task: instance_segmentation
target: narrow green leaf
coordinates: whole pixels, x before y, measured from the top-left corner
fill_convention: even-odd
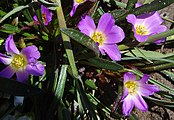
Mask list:
[[[168,77],[173,81],[174,81],[174,73],[166,70],[162,70],[164,71],[159,71]]]
[[[1,28],[3,29],[0,29],[0,31],[7,33],[11,33],[9,34],[14,33],[19,33],[21,30],[16,26],[15,26],[8,24],[4,24]]]
[[[96,67],[106,69],[115,71],[119,70],[123,70],[124,67],[117,63],[109,61],[110,60],[107,60],[99,58],[92,58],[88,59],[89,63],[88,64]]]
[[[72,38],[74,40],[85,46],[91,50],[95,52],[94,53],[98,56],[99,56],[99,49],[95,42],[88,36],[87,36],[84,34],[74,29],[68,28],[65,29],[61,28],[61,31],[65,34]]]
[[[31,22],[33,21],[33,19],[28,9],[26,9],[22,11],[28,21]]]
[[[149,66],[142,68],[141,69],[141,70],[150,71],[158,71],[168,69],[173,68],[174,64],[173,62],[171,63],[166,63],[158,65],[153,66]]]
[[[90,102],[88,97],[87,96],[85,91],[82,86],[81,81],[80,83],[78,79],[75,79],[75,83],[79,94],[80,100],[83,106],[83,110],[84,108],[85,112],[89,112],[91,119],[97,120],[96,114]],[[86,111],[87,110],[89,111]]]
[[[4,93],[11,94],[9,95],[22,96],[29,96],[43,93],[44,92],[40,90],[40,89],[33,86],[27,84],[21,83],[17,81],[4,78],[0,78],[0,91]]]
[[[23,6],[19,6],[15,8],[4,16],[1,20],[0,18],[0,23],[1,23],[6,19],[12,15],[24,9],[30,7],[27,5]]]
[[[169,107],[174,107],[174,102],[164,100],[160,100],[155,98],[150,97],[146,97],[146,98],[155,103],[162,106]]]
[[[64,91],[66,80],[67,75],[67,71],[68,65],[62,65],[60,73],[59,78],[56,89],[55,95],[56,95],[58,100],[60,101],[62,99]]]
[[[47,5],[55,6],[58,7],[58,3],[56,2],[52,3],[44,0],[38,0],[38,1]]]
[[[93,90],[97,90],[97,86],[95,84],[94,80],[88,79],[90,80],[86,80],[85,83],[87,86],[88,87],[92,89]]]
[[[131,52],[128,52],[124,55],[135,57],[144,57],[147,56],[145,57],[157,58],[161,58],[165,57],[165,54],[159,53],[160,52],[150,51],[144,50],[139,48],[138,50],[134,49],[135,50],[131,50]]]
[[[0,17],[4,16],[4,15],[7,13],[1,10],[0,11]]]

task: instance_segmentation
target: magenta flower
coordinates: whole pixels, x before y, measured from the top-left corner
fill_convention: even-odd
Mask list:
[[[147,111],[148,107],[147,104],[142,97],[143,96],[147,96],[155,94],[153,93],[159,91],[158,87],[155,85],[147,84],[147,82],[149,78],[149,76],[145,74],[144,75],[140,80],[136,80],[136,76],[132,73],[130,72],[128,72],[124,74],[124,91],[122,99],[123,103],[122,110],[124,115],[127,116],[129,115],[135,105],[138,109],[139,109],[144,112]]]
[[[73,7],[70,13],[71,18],[74,14],[78,6],[88,0],[74,0],[73,3]]]
[[[117,60],[117,61],[121,60],[121,56],[120,52],[116,43],[118,43],[122,41],[124,39],[125,35],[122,29],[118,26],[114,24],[115,22],[115,21],[112,16],[108,13],[106,13],[102,15],[99,21],[97,28],[96,28],[95,24],[93,20],[90,16],[86,16],[79,22],[78,27],[82,33],[83,33],[90,37],[95,41],[99,48],[100,52],[104,55],[105,55],[105,51],[107,53],[109,57],[113,60]]]
[[[148,38],[149,36],[163,32],[167,30],[167,27],[163,25],[161,25],[163,21],[158,12],[153,12],[149,14],[144,14],[137,17],[133,14],[129,14],[126,18],[128,22],[132,24],[132,28],[134,33],[134,37],[138,40],[137,41],[141,42],[145,42]]]
[[[1,77],[10,78],[16,73],[17,77],[17,80],[21,82],[25,82],[28,78],[29,74],[31,74],[35,76],[39,76],[44,74],[44,66],[37,61],[37,58],[38,60],[40,56],[40,52],[39,52],[37,47],[33,45],[22,49],[22,50],[20,53],[16,46],[13,39],[13,35],[9,35],[9,36],[6,40],[5,44],[5,48],[7,53],[7,55],[5,55],[0,53],[0,61],[6,65],[8,65],[5,69],[0,72],[0,75]]]
[[[44,6],[42,4],[41,6],[42,18],[44,25],[48,25],[48,24],[52,19],[52,15],[53,15],[51,11]],[[36,14],[33,18],[37,23],[38,21]]]

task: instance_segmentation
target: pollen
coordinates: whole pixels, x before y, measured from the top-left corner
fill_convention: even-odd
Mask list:
[[[77,4],[78,3],[79,4],[84,2],[86,0],[75,0]]]
[[[42,14],[42,19],[44,23],[47,21],[46,14]]]
[[[105,37],[103,33],[101,32],[97,32],[97,31],[93,33],[91,37],[94,41],[99,43],[99,45],[102,45],[105,40]]]
[[[136,92],[137,83],[134,81],[128,81],[125,83],[125,87],[127,87],[129,92],[129,94],[135,94]]]
[[[144,25],[136,25],[135,30],[136,28],[136,33],[140,35],[147,35],[149,31],[147,29]]]
[[[23,55],[14,55],[14,57],[11,63],[11,66],[15,69],[20,69],[24,68],[27,64],[27,60],[25,56]]]

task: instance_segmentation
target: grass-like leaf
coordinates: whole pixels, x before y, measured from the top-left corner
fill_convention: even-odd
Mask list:
[[[72,38],[72,39],[85,46],[91,50],[95,52],[94,53],[98,56],[99,56],[99,52],[100,54],[98,47],[94,41],[88,36],[87,36],[84,34],[74,29],[70,28],[63,29],[62,27],[61,31],[65,34]]]
[[[26,6],[19,6],[15,8],[4,16],[1,20],[0,18],[0,23],[1,23],[6,19],[12,15],[24,9],[29,7],[29,5],[24,5]]]

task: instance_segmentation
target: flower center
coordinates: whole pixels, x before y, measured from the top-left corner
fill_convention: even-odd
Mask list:
[[[130,94],[136,93],[136,89],[137,85],[135,81],[127,81],[125,84],[126,88],[127,87]]]
[[[86,0],[75,0],[77,4],[78,3],[79,4],[84,2]]]
[[[46,14],[42,14],[42,19],[44,23],[47,21]]]
[[[136,33],[140,35],[147,35],[149,31],[148,31],[144,25],[136,25],[135,30],[136,28]]]
[[[105,37],[102,32],[97,32],[97,31],[93,33],[91,37],[94,41],[99,43],[99,45],[102,45],[105,39]]]
[[[25,56],[23,55],[14,55],[14,57],[11,63],[12,67],[16,69],[23,68],[27,65],[27,60]]]

